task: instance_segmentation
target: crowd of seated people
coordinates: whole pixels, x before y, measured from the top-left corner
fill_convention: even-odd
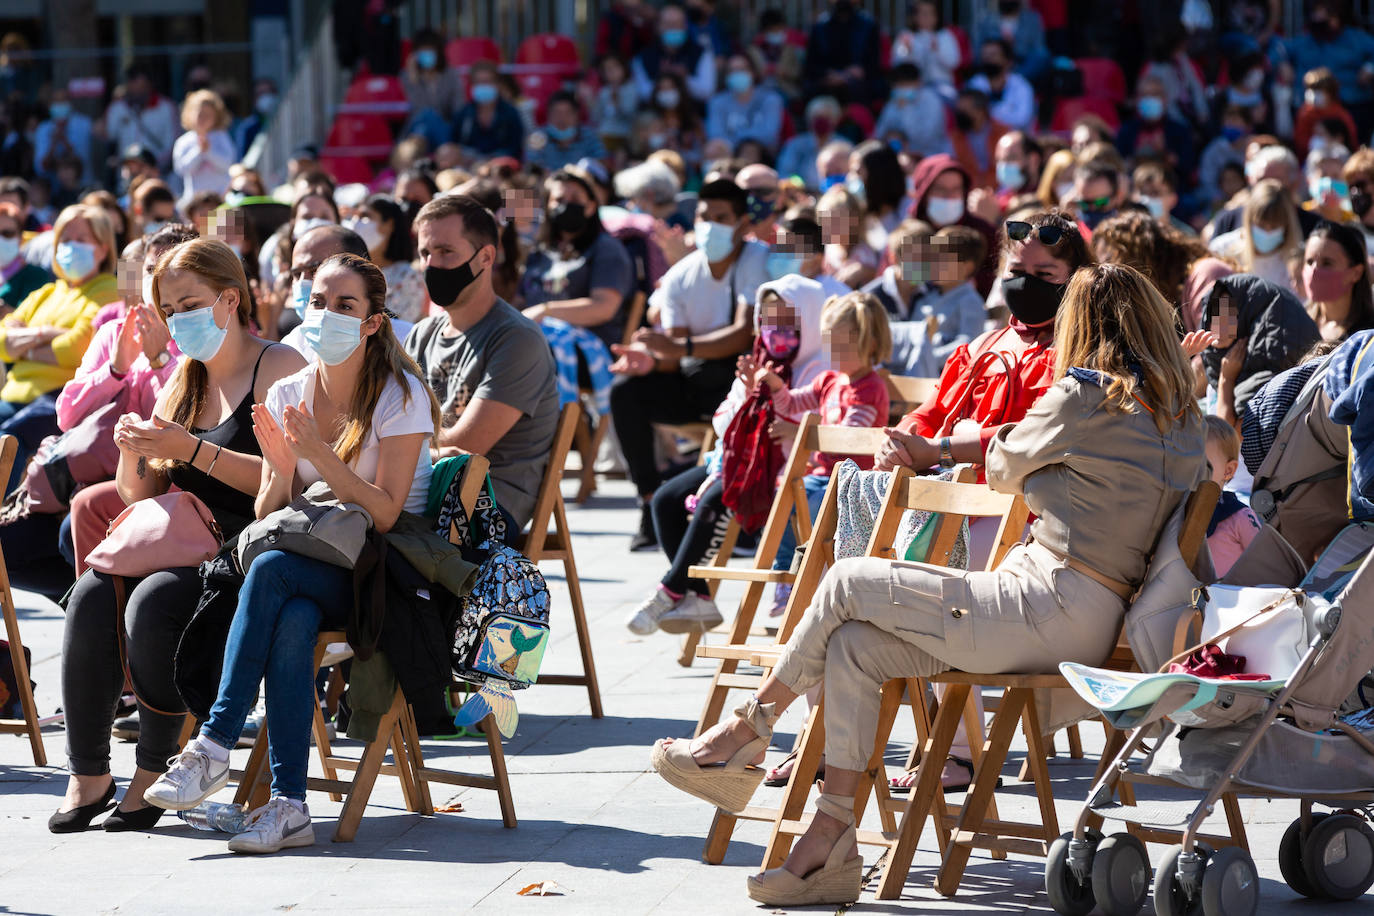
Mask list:
[[[1320,370],[1332,401],[1356,402],[1372,369],[1363,355],[1374,329],[1370,242],[1374,239],[1374,39],[1345,0],[1306,0],[1302,31],[1284,36],[1271,3],[1231,3],[1207,25],[1138,4],[1096,4],[1072,23],[1062,0],[982,0],[968,30],[943,20],[946,3],[911,0],[897,22],[881,22],[855,0],[830,0],[812,22],[769,9],[745,23],[709,1],[615,0],[600,20],[588,64],[549,94],[531,99],[501,61],[453,62],[445,34],[417,29],[394,75],[407,100],[386,160],[345,162],[316,142],[295,148],[282,175],[259,174],[244,158],[254,135],[273,129],[277,87],[258,80],[247,104],[229,80],[197,80],[178,105],[146,63],[132,65],[100,114],[41,76],[7,84],[0,131],[0,431],[19,446],[0,514],[0,540],[14,585],[66,602],[61,679],[70,783],[50,830],[145,830],[226,785],[230,750],[267,721],[273,796],[228,847],[256,854],[314,842],[304,779],[317,692],[313,641],[353,599],[348,571],[286,551],[264,551],[245,569],[212,709],[185,747],[174,654],[204,587],[195,565],[122,578],[86,563],[125,507],[180,491],[199,497],[226,540],[322,481],[339,499],[365,507],[379,533],[422,508],[437,461],[483,454],[511,544],[530,522],[563,406],[576,401],[611,432],[597,461],[620,465],[638,502],[629,550],[663,549],[669,568],[625,623],[639,637],[707,631],[726,616],[690,571],[717,551],[740,498],[726,484],[744,460],[765,491],[807,413],[827,424],[882,429],[862,469],[934,473],[967,463],[992,490],[1022,495],[1034,516],[1030,540],[988,573],[850,558],[831,568],[769,679],[737,713],[695,739],[658,742],[652,764],[673,785],[727,809],[756,786],[774,721],[799,695],[825,687],[826,787],[810,829],[783,866],[750,879],[749,894],[763,903],[853,902],[862,871],[854,844],[851,797],[872,745],[881,682],[947,671],[1035,672],[1108,654],[1164,521],[1203,479],[1226,487],[1208,535],[1219,570],[1234,563],[1273,515],[1250,505],[1254,476],[1300,388]],[[104,469],[52,498],[40,492],[50,455],[85,430]],[[1362,453],[1368,420],[1343,408],[1330,419],[1350,428],[1351,518],[1374,515]],[[884,373],[931,379],[929,398],[892,416]],[[817,512],[836,459],[811,455],[796,512]],[[110,766],[112,733],[136,739],[136,767],[120,796]],[[968,736],[961,733],[941,781],[967,786]],[[677,446],[709,423],[723,444],[684,461]],[[769,562],[789,568],[796,536]]]

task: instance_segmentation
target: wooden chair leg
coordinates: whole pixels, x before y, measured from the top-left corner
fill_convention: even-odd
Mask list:
[[[610,418],[608,416],[598,416],[597,422],[590,436],[590,441],[586,443],[588,451],[583,453],[579,487],[576,502],[580,505],[585,503],[595,493],[597,486],[595,467],[596,460],[606,436]]]
[[[974,782],[962,808],[953,841],[947,849],[935,883],[936,891],[947,898],[956,893],[972,850],[971,846],[960,839],[975,836],[988,816],[993,798],[997,779],[1015,733],[1028,691],[1013,689],[1006,692],[988,730],[987,744],[980,771],[976,772]],[[946,704],[953,693],[952,689],[946,696]],[[959,701],[966,702],[967,695]]]
[[[513,798],[499,728],[493,715],[488,715],[483,721],[483,727],[487,742],[494,775],[497,785],[497,791],[504,827],[514,829],[517,825]]]
[[[784,791],[784,799],[778,810],[763,861],[763,869],[779,867],[790,852],[793,835],[787,829],[789,822],[796,822],[803,816],[825,743],[824,712],[825,701],[824,697],[811,709],[803,729],[799,753]]]
[[[1232,792],[1223,793],[1222,801],[1227,820],[1230,835],[1235,844],[1249,852],[1248,838],[1243,817],[1237,796]]]
[[[1021,719],[1028,749],[1027,757],[1040,809],[1046,853],[1049,845],[1060,833],[1049,770],[1033,690],[1026,689]]]
[[[975,687],[963,707],[963,721],[969,741],[970,760],[974,767],[974,780],[981,771],[984,761],[984,725],[976,702]],[[993,819],[997,819],[998,815],[995,796],[990,800],[988,814]],[[1006,850],[992,850],[991,855],[994,860],[1005,860],[1007,856]]]
[[[39,724],[39,714],[32,691],[29,667],[25,655],[6,565],[3,554],[0,552],[0,606],[3,612],[6,633],[12,665],[18,688],[23,719],[23,730],[28,736],[35,765],[47,766],[46,752]],[[5,731],[18,731],[17,727]]]
[[[572,534],[567,520],[566,511],[561,497],[555,502],[554,515],[564,548],[562,564],[565,572],[565,580],[573,613],[573,620],[577,635],[592,718],[599,719],[603,717],[602,701],[596,671],[592,648],[590,630],[586,617],[581,588],[572,548]]]
[[[359,762],[332,839],[336,842],[351,842],[355,837],[373,787],[388,749],[388,739],[404,706],[404,702],[398,690],[390,708],[379,723],[377,739],[367,744]]]
[[[854,811],[856,824],[861,824],[870,793],[876,797],[881,825],[884,831],[893,832],[896,828],[895,816],[888,806],[890,796],[884,760],[886,747],[901,705],[905,684],[904,680],[890,680],[882,684],[877,726],[873,751],[866,769],[861,773],[856,787]]]
[[[400,722],[405,747],[404,752],[415,782],[418,804],[418,813],[427,816],[435,814],[428,781],[424,776],[424,766],[423,753],[412,708],[408,704],[404,707]]]
[[[402,722],[406,707],[403,700],[402,715],[398,716],[392,731],[390,741],[394,770],[400,784],[404,802],[408,811],[419,813],[421,806],[415,781],[415,774],[410,764],[402,728]]]
[[[1069,751],[1069,755],[1071,759],[1082,759],[1084,756],[1080,725],[1076,723],[1066,728]]]
[[[317,751],[325,778],[332,780],[338,780],[338,771],[331,762],[333,754],[331,741],[328,735],[327,725],[317,703],[313,717],[312,730]],[[330,800],[337,803],[342,800],[341,794],[330,790],[329,795]],[[265,734],[265,725],[263,732]]]
[[[703,634],[699,631],[694,631],[685,635],[682,641],[680,653],[677,662],[682,667],[692,667],[696,656],[696,650]]]
[[[897,837],[889,850],[876,895],[878,899],[896,899],[900,897],[925,823],[937,798],[942,799],[941,776],[944,761],[948,756],[962,711],[970,691],[969,684],[950,684],[934,723],[931,739],[923,754],[917,778],[898,828]]]

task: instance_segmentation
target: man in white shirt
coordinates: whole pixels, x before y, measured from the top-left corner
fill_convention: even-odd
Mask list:
[[[735,361],[752,343],[754,300],[758,286],[767,281],[767,246],[746,239],[751,227],[745,190],[729,180],[708,181],[699,192],[695,226],[696,250],[679,261],[665,274],[649,302],[661,331],[641,329],[630,347],[612,347],[619,359],[611,368],[620,375],[611,391],[611,414],[630,476],[640,494],[642,513],[640,528],[631,544],[631,550],[656,546],[649,501],[662,480],[655,463],[653,423],[677,424],[708,421],[727,394],[734,378]]]
[[[172,148],[179,126],[179,116],[172,102],[156,93],[147,69],[137,64],[127,69],[123,95],[111,102],[106,114],[106,133],[118,150],[139,145],[152,152],[162,173],[166,174],[170,168]]]

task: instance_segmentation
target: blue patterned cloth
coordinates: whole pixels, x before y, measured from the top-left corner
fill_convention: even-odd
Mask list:
[[[612,383],[611,356],[605,344],[591,331],[554,318],[545,318],[539,323],[554,355],[557,372],[556,376],[560,407],[579,399],[579,357],[585,363],[590,380],[596,409],[601,416],[609,416],[609,391]]]
[[[1280,373],[1264,384],[1249,400],[1242,418],[1242,436],[1241,453],[1246,467],[1252,475],[1257,474],[1276,438],[1285,417],[1314,373],[1326,363],[1317,358]]]

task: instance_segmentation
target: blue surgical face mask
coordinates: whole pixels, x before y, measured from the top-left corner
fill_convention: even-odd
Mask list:
[[[801,273],[801,269],[805,259],[803,255],[779,251],[769,252],[766,263],[766,268],[771,279],[777,280],[784,276]]]
[[[55,261],[67,278],[74,282],[82,282],[92,275],[96,270],[95,246],[88,243],[72,241],[64,241],[58,245],[55,254]]]
[[[206,362],[219,352],[227,335],[227,322],[225,327],[218,326],[214,312],[222,292],[209,307],[173,314],[168,320],[170,334],[180,350],[189,358],[201,362]]]
[[[64,120],[70,116],[71,112],[71,105],[67,102],[55,102],[50,105],[50,117],[55,120]]]
[[[573,139],[577,133],[577,127],[562,128],[551,125],[545,127],[545,134],[552,140],[556,142],[566,142]]]
[[[1250,228],[1251,239],[1256,252],[1263,255],[1271,254],[1281,246],[1286,236],[1286,231],[1282,228],[1271,230],[1255,225]]]
[[[731,71],[726,78],[726,85],[731,92],[741,94],[750,90],[753,85],[753,79],[751,74],[745,71]]]
[[[822,177],[821,182],[821,191],[827,191],[836,186],[844,184],[846,176],[842,174],[836,175],[827,175]]]
[[[1006,191],[1019,190],[1025,182],[1025,176],[1023,168],[1019,163],[1005,161],[996,163],[996,179],[1000,190]]]
[[[499,92],[495,85],[485,83],[472,86],[471,92],[472,100],[479,105],[489,104],[497,100]]]
[[[362,343],[361,329],[362,319],[333,312],[323,308],[312,308],[306,312],[301,325],[301,332],[306,342],[324,364],[331,366],[337,365],[348,359]]]
[[[1137,109],[1142,119],[1153,122],[1159,120],[1163,117],[1165,108],[1163,100],[1156,96],[1141,96],[1137,102]]]
[[[851,176],[846,179],[845,184],[846,189],[855,197],[861,206],[867,207],[867,196],[866,187],[862,179],[857,176]]]
[[[312,286],[312,280],[301,277],[293,282],[291,290],[291,306],[299,318],[303,320],[308,309]]]
[[[416,50],[415,55],[417,65],[423,69],[432,69],[436,68],[438,61],[438,54],[434,49],[428,48]]]
[[[1159,197],[1141,195],[1136,198],[1136,201],[1146,207],[1153,219],[1160,219],[1164,217],[1166,213],[1163,199]]]
[[[891,98],[895,101],[902,103],[907,103],[916,101],[918,94],[918,88],[909,86],[905,86],[892,89]]]
[[[680,47],[686,42],[687,36],[686,30],[682,29],[670,29],[664,30],[661,34],[661,39],[664,46],[670,49],[675,49]]]
[[[694,230],[696,247],[704,253],[709,263],[716,263],[724,260],[730,255],[734,248],[735,227],[725,224],[698,220],[694,226]]]

